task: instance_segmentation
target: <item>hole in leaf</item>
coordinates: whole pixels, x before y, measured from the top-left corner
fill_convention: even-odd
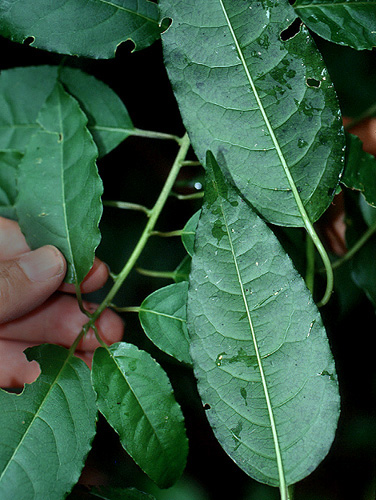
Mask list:
[[[307,78],[306,81],[307,86],[315,88],[319,88],[321,85],[321,81],[318,80],[314,78]]]
[[[303,22],[299,19],[301,18],[296,18],[287,28],[280,33],[280,37],[282,41],[286,42],[294,37],[300,32],[300,28]]]
[[[28,38],[27,36],[23,42],[24,45],[30,45],[35,41],[35,37],[33,36],[28,36]]]
[[[211,407],[207,402],[203,407],[205,411],[206,411],[211,409]]]
[[[166,32],[171,25],[172,23],[172,18],[168,18],[168,17],[161,20],[160,25],[162,29],[162,34]]]
[[[120,57],[123,55],[128,55],[134,51],[135,49],[135,43],[131,40],[129,39],[122,42],[117,46],[116,51],[116,57]]]

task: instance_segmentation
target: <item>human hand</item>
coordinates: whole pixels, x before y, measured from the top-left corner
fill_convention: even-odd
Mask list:
[[[76,299],[73,295],[75,291],[74,285],[62,283],[66,270],[66,263],[64,257],[55,247],[45,246],[31,252],[16,222],[0,217],[0,387],[19,387],[26,383],[32,383],[40,373],[39,366],[35,361],[28,362],[23,352],[27,347],[44,343],[54,343],[67,347],[71,345],[88,319],[80,310]],[[123,324],[119,316],[111,310],[105,310],[96,323],[99,335],[108,344],[122,340]],[[81,293],[89,293],[102,287],[108,278],[108,268],[99,259],[95,259],[93,267],[81,285]],[[90,366],[93,352],[99,345],[91,329],[80,343],[76,354]],[[94,311],[97,305],[84,302],[85,308],[90,311]]]

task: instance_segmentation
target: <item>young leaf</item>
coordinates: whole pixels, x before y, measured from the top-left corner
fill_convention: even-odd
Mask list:
[[[272,232],[250,207],[224,179],[212,155],[208,153],[206,198],[197,230],[188,297],[187,324],[190,337],[191,355],[202,401],[210,408],[206,413],[218,440],[229,455],[247,474],[259,481],[285,489],[287,484],[295,483],[310,473],[326,455],[333,440],[339,414],[339,396],[334,364],[325,332],[319,313],[302,279]]]
[[[182,242],[188,254],[192,257],[194,252],[194,248],[195,232],[200,215],[200,211],[197,211],[188,221],[184,228],[181,236]]]
[[[18,68],[2,71],[0,77],[0,149],[13,149],[23,153],[31,137],[39,128],[37,121],[38,114],[46,99],[52,91],[57,79],[61,81],[68,93],[77,99],[88,118],[88,127],[95,141],[99,151],[99,156],[104,156],[130,135],[134,127],[126,108],[117,95],[107,85],[81,70],[67,67],[60,68],[58,72],[58,66],[40,66],[32,67]],[[90,92],[86,91],[90,87]]]
[[[65,92],[61,84],[57,83],[41,110],[37,119],[42,129],[32,136],[19,167],[18,188],[18,196],[16,202],[16,210],[19,223],[28,243],[31,248],[36,248],[46,244],[53,244],[61,250],[69,264],[65,281],[80,283],[92,266],[95,250],[101,239],[98,226],[102,211],[101,197],[102,191],[102,184],[97,171],[95,161],[97,154],[97,149],[86,127],[87,119],[75,99]]]
[[[199,161],[204,162],[207,148],[211,150],[229,170],[238,188],[262,216],[272,223],[302,227],[302,208],[307,212],[312,222],[316,220],[330,204],[341,173],[344,142],[340,113],[333,87],[321,57],[308,32],[303,26],[293,38],[285,41],[284,31],[296,20],[295,11],[286,0],[278,2],[262,2],[238,0],[207,0],[203,10],[199,0],[188,2],[160,1],[163,15],[172,18],[172,24],[162,37],[166,65],[183,118]]]
[[[95,351],[92,370],[92,380],[94,389],[97,394],[97,404],[100,411],[119,435],[121,443],[125,449],[146,474],[162,488],[170,487],[180,476],[185,466],[187,455],[187,444],[182,413],[175,399],[167,376],[160,366],[145,352],[130,344],[117,342],[107,349],[99,348]]]
[[[375,30],[376,20],[376,4],[374,0],[333,0],[328,2],[327,0],[296,0],[293,5],[298,15],[307,26],[311,30],[323,38],[332,42],[342,45],[347,45],[359,50],[368,49],[372,49],[376,44],[376,34]]]
[[[21,0],[11,0],[0,3],[0,34],[14,41],[21,43],[31,38],[31,46],[49,51],[72,55],[96,58],[113,58],[116,50],[122,41],[131,40],[135,45],[135,50],[140,50],[150,45],[159,38],[161,30],[159,23],[159,13],[157,5],[147,0],[115,0],[111,1],[99,0],[58,0],[51,3],[49,0],[35,0],[31,3],[26,3]]]
[[[376,160],[374,156],[364,151],[362,147],[362,143],[359,138],[352,134],[347,134],[348,142],[346,153],[346,163],[344,173],[341,179],[341,182],[351,189],[355,189],[361,191],[368,203],[376,207]]]
[[[17,193],[16,178],[17,180],[17,166],[23,155],[16,151],[0,151],[0,216],[12,219],[16,219],[16,215],[14,206]]]
[[[139,317],[142,326],[146,334],[150,339],[158,348],[177,359],[191,365],[189,350],[188,336],[186,324],[186,308],[188,289],[188,281],[182,281],[157,290],[147,297],[140,306]]]
[[[95,397],[90,382],[90,372],[84,362],[73,356],[64,348],[50,344],[27,349],[26,354],[29,361],[36,360],[40,364],[42,373],[34,383],[26,386],[20,395],[0,390],[0,496],[2,500],[11,500],[16,498],[61,500],[78,480],[95,433],[96,415]]]

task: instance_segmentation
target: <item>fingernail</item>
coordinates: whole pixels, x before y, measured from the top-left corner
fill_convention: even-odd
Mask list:
[[[37,282],[42,282],[61,275],[65,269],[65,263],[61,254],[56,248],[50,245],[48,245],[27,253],[19,257],[18,262],[20,266],[30,281]]]

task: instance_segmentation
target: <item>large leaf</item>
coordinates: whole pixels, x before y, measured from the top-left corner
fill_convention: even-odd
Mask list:
[[[16,151],[0,151],[0,216],[15,219],[16,215],[14,206],[17,193],[16,179],[17,177],[17,167],[23,155]]]
[[[180,476],[185,466],[187,454],[187,442],[181,410],[175,399],[167,376],[161,367],[145,352],[130,344],[118,343],[106,349],[100,348],[95,351],[92,372],[93,386],[97,394],[97,404],[100,411],[119,435],[122,445],[139,466],[162,488],[171,486]]]
[[[37,121],[38,114],[42,106],[54,87],[57,77],[64,85],[66,90],[78,100],[81,107],[88,117],[88,127],[93,136],[99,150],[99,155],[103,156],[129,136],[134,127],[125,106],[116,94],[104,83],[78,69],[64,67],[59,69],[55,66],[39,66],[18,68],[2,71],[0,77],[0,149],[12,149],[24,152],[32,134],[39,128]]]
[[[362,149],[362,143],[359,138],[352,134],[347,134],[348,146],[346,152],[346,163],[344,173],[341,180],[347,187],[361,191],[368,203],[376,207],[376,158]]]
[[[344,142],[340,114],[333,87],[320,55],[307,30],[303,26],[296,36],[284,43],[279,36],[297,17],[287,0],[276,2],[258,2],[254,0],[206,0],[204,10],[200,0],[185,1],[161,0],[162,13],[172,18],[172,24],[162,37],[166,64],[171,82],[182,113],[183,120],[200,161],[204,162],[207,148],[220,157],[230,171],[238,188],[259,212],[270,222],[285,225],[302,226],[301,211],[298,207],[300,197],[312,221],[317,219],[329,205],[341,171]]]
[[[313,31],[325,39],[343,45],[347,45],[359,50],[366,49],[372,49],[376,44],[376,4],[375,0],[296,0],[293,5],[297,13],[304,23]]]
[[[22,0],[9,0],[0,4],[0,34],[14,41],[22,43],[27,39],[32,39],[30,46],[60,53],[96,58],[113,58],[116,50],[121,41],[132,40],[137,51],[152,44],[160,34],[158,5],[147,0],[53,0],[35,0],[26,3]]]
[[[31,385],[26,385],[22,393],[18,395],[0,391],[0,496],[2,500],[26,499],[31,500],[61,500],[78,480],[95,433],[96,411],[94,394],[90,382],[90,373],[88,367],[79,359],[70,355],[66,349],[53,345],[43,345],[26,350],[29,361],[36,360],[40,364],[42,372],[39,378]]]
[[[97,149],[86,126],[87,119],[75,99],[65,92],[61,84],[57,83],[38,115],[38,121],[42,129],[32,136],[19,167],[18,188],[18,196],[16,202],[17,217],[21,228],[30,247],[34,248],[47,244],[53,244],[61,250],[69,264],[65,281],[80,283],[92,266],[95,250],[100,240],[100,235],[98,226],[102,211],[101,197],[102,191],[102,184],[97,171],[95,161],[97,154]]]
[[[188,298],[187,320],[191,349],[191,355],[202,401],[209,408],[206,413],[218,440],[235,462],[248,474],[259,481],[276,486],[295,483],[310,473],[326,455],[333,440],[339,413],[338,387],[334,364],[325,331],[318,311],[302,279],[272,232],[230,185],[226,184],[213,158],[209,154],[207,168],[206,199],[196,233],[196,251],[193,257]]]
[[[146,334],[155,345],[163,351],[181,361],[190,364],[191,362],[189,351],[188,335],[186,325],[186,308],[188,289],[188,285],[187,281],[182,281],[159,289],[154,292],[145,299],[140,306],[139,317],[142,326]]]

